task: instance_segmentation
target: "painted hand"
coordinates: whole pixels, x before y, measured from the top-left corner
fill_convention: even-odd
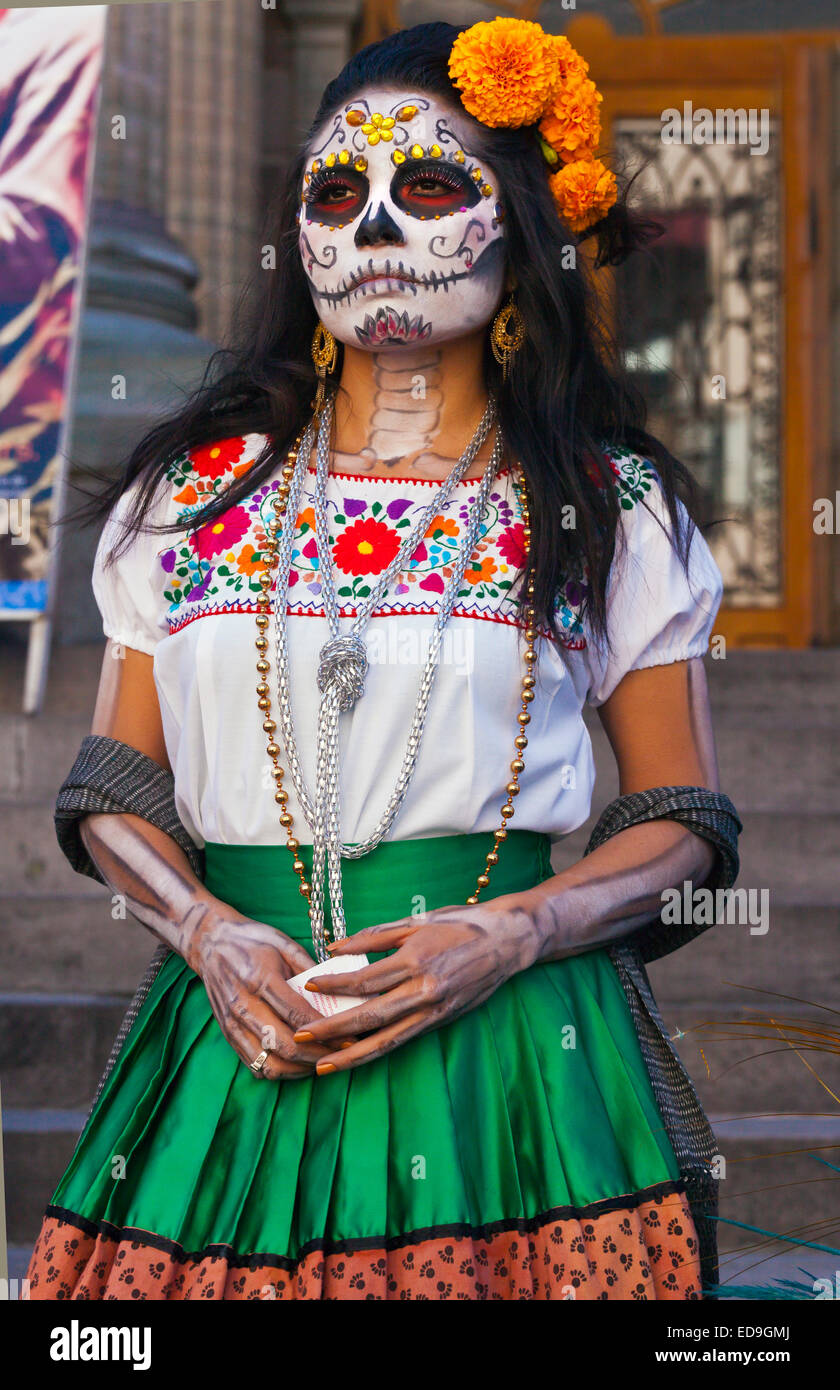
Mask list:
[[[445,1024],[483,1002],[508,978],[532,964],[538,955],[537,931],[524,898],[510,895],[481,904],[442,907],[429,912],[421,919],[409,917],[365,929],[330,947],[331,955],[394,950],[390,956],[352,973],[321,976],[307,985],[326,993],[371,996],[368,1003],[304,1026],[294,1035],[296,1043],[325,1044],[339,1049],[324,1056],[315,1067],[319,1075],[354,1067],[378,1058],[417,1035]]]
[[[319,1044],[295,1042],[294,1031],[307,1028],[321,1016],[284,982],[313,963],[311,958],[300,945],[271,926],[232,914],[228,917],[220,915],[202,927],[186,957],[191,967],[202,979],[214,1014],[228,1042],[247,1065],[263,1050],[269,1055],[258,1079],[285,1080],[312,1075],[316,1062],[330,1050]]]

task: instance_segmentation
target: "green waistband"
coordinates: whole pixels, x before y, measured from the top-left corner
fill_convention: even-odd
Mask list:
[[[382,842],[369,854],[358,859],[342,858],[342,886],[348,935],[367,926],[462,902],[476,890],[477,876],[485,870],[485,856],[495,845],[492,832]],[[284,845],[266,846],[231,845],[209,842],[205,846],[206,861],[205,882],[213,894],[251,918],[270,923],[310,948],[311,938],[307,904],[299,890],[299,880],[292,867],[292,855]],[[499,848],[499,862],[492,868],[489,886],[482,891],[484,899],[522,891],[551,876],[549,836],[539,832],[511,829]],[[312,845],[299,846],[308,877],[312,869]],[[329,929],[330,917],[328,902],[325,918]]]

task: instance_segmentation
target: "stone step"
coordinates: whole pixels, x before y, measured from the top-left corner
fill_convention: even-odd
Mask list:
[[[716,717],[732,718],[744,724],[761,720],[773,729],[792,724],[838,727],[838,711],[836,693],[840,680],[840,648],[788,651],[760,650],[731,651],[725,660],[706,659],[705,666],[713,706]]]
[[[109,994],[131,994],[135,989],[158,943],[154,937],[129,914],[124,920],[112,918],[111,894],[100,885],[98,894],[81,896],[39,895],[0,898],[0,936],[3,941],[2,985],[6,990],[53,993],[57,986],[65,993]]]
[[[95,703],[105,640],[71,645],[53,644],[43,708],[38,716],[21,716],[21,706],[26,653],[21,624],[16,624],[17,630],[3,636],[2,667],[0,674],[0,715],[12,716],[37,725],[44,725],[51,721],[79,718],[86,721],[88,730]]]
[[[2,994],[0,998],[0,1077],[5,1108],[86,1109],[94,1093],[129,1002],[128,998],[115,996],[16,994]]]
[[[665,1010],[689,1010],[691,1018],[720,1015],[724,1007],[741,1007],[746,1000],[750,1007],[764,1012],[788,1009],[783,1001],[733,988],[725,983],[796,995],[819,1006],[835,1003],[840,995],[840,908],[776,905],[771,898],[768,931],[764,935],[752,934],[749,926],[719,923],[680,949],[648,965],[649,975],[657,998]]]
[[[793,723],[778,727],[764,727],[760,721],[736,720],[727,715],[715,719],[715,732],[721,788],[731,799],[740,815],[755,813],[774,813],[785,819],[797,815],[830,814],[837,810],[840,772],[840,718],[836,718],[833,738],[829,728],[804,728]],[[617,770],[606,736],[599,722],[587,721],[592,741],[597,771],[596,789],[593,798],[593,813],[597,815],[618,792]]]
[[[670,1010],[690,1007],[695,1018],[720,1010],[724,980],[771,990],[781,989],[819,1004],[840,996],[840,908],[773,906],[772,901],[767,935],[751,935],[749,927],[719,924],[671,955],[652,963],[649,969],[657,999]],[[103,888],[97,897],[24,896],[13,899],[0,897],[0,936],[3,940],[2,979],[4,988],[25,992],[51,992],[59,984],[64,992],[132,994],[156,946],[155,938],[129,915],[124,921],[111,919],[111,896]],[[755,1007],[772,1007],[773,1001],[756,998]]]
[[[826,709],[822,725],[785,718],[781,727],[778,707],[772,720],[727,706],[715,712],[715,731],[722,786],[740,811],[776,812],[781,815],[834,811],[837,803],[837,786],[840,779],[840,738],[829,736],[832,728],[837,732],[840,721],[835,699],[830,722]],[[59,721],[0,715],[0,804],[11,801],[15,804],[52,806],[62,779],[70,769],[81,741],[90,731],[91,713]],[[593,808],[601,809],[617,792],[617,777],[609,744],[595,712],[586,717],[594,747],[599,783]]]
[[[821,1126],[825,1115],[840,1117],[840,1111],[817,1077],[836,1094],[840,1088],[840,1065],[835,1055],[825,1050],[835,1042],[811,1038],[812,1048],[799,1032],[832,1015],[799,1004],[743,995],[727,989],[706,1007],[688,1000],[676,1006],[654,985],[663,1018],[708,1113],[746,1116],[813,1113]],[[20,1108],[86,1107],[93,1095],[129,1001],[128,995],[40,994],[0,994],[0,1075],[5,1105]],[[781,1032],[764,1020],[770,1015],[779,1021]]]
[[[49,1117],[53,1122],[52,1127],[43,1127],[37,1118],[17,1115],[3,1110],[3,1133],[5,1168],[7,1240],[11,1244],[31,1247],[38,1234],[44,1210],[69,1162],[85,1119],[85,1113],[70,1112],[60,1120],[54,1115]]]
[[[831,906],[840,904],[840,875],[836,874],[837,848],[840,843],[840,813],[781,815],[771,812],[740,810],[744,828],[740,841],[742,869],[738,885],[769,889],[774,905],[791,904]],[[16,805],[8,802],[0,805],[0,885],[5,896],[56,894],[93,897],[103,892],[102,886],[86,876],[75,874],[59,849],[55,835],[51,805]],[[583,853],[595,818],[554,847],[554,866],[574,863]],[[609,798],[602,792],[593,815]]]
[[[788,1005],[781,1034],[767,1024],[745,1027],[745,1017],[734,1012],[700,1020],[708,1026],[696,1029],[688,1019],[673,1029],[666,1013],[663,1017],[679,1054],[694,1083],[706,1114],[735,1117],[720,1127],[718,1136],[724,1152],[728,1140],[751,1116],[750,1123],[784,1127],[789,1116],[804,1124],[813,1123],[817,1129],[833,1125],[840,1144],[840,1105],[834,1098],[840,1090],[840,1064],[836,1053],[807,1045],[793,1023],[797,1016]],[[812,1025],[813,1013],[799,1013],[798,1023],[803,1029]],[[828,1040],[824,1048],[837,1045]]]
[[[769,890],[771,911],[783,906],[832,907],[840,905],[840,876],[837,872],[838,850],[840,843],[840,814],[802,814],[786,816],[765,812],[742,812],[741,817],[744,828],[738,845],[742,864],[737,886]],[[577,830],[553,847],[552,863],[556,872],[574,863],[582,856],[592,829],[591,822]]]
[[[782,723],[779,712],[784,711],[784,723],[838,724],[836,693],[840,680],[840,647],[789,651],[769,650],[730,650],[724,660],[706,659],[705,666],[712,700],[717,712],[749,723],[761,717],[777,727]],[[77,717],[89,720],[94,706],[105,642],[54,645],[42,717],[63,719]],[[18,716],[26,654],[23,641],[3,640],[3,670],[0,679],[0,715]]]
[[[840,1175],[818,1160],[840,1163],[840,1136],[830,1142],[818,1136],[815,1143],[804,1133],[779,1134],[768,1140],[741,1139],[727,1148],[725,1176],[719,1183],[719,1246],[722,1251],[742,1251],[753,1248],[755,1262],[788,1247],[742,1228],[736,1222],[775,1234],[783,1234],[840,1250],[837,1213],[840,1200]],[[800,1247],[801,1266],[811,1270],[818,1253]],[[762,1266],[758,1262],[750,1277],[741,1272],[739,1278],[763,1282]],[[728,1262],[725,1258],[722,1263],[726,1275]]]
[[[82,739],[90,733],[92,708],[87,715],[54,719],[45,717],[29,718],[22,716],[0,715],[0,803],[48,805],[51,809],[62,781],[71,768]]]
[[[840,762],[840,740],[825,735],[840,726],[836,691],[840,674],[840,653],[833,650],[789,653],[763,652],[734,652],[724,661],[706,663],[714,714],[722,782],[739,807],[748,810],[809,811],[832,810]],[[40,717],[28,718],[18,713],[13,700],[0,698],[0,798],[51,803],[83,737],[89,732],[103,647],[97,644],[56,649],[45,711]],[[587,711],[601,777],[610,782],[612,758],[596,712]],[[0,695],[13,681],[5,671],[15,665],[14,650],[4,646],[4,678],[0,683]]]
[[[97,899],[107,892],[95,879],[75,872],[61,851],[56,838],[51,805],[17,805],[7,802],[0,805],[0,912],[13,911],[16,900],[28,896],[58,895],[62,897]]]

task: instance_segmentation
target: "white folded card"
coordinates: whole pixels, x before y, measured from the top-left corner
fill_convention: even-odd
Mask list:
[[[365,1000],[363,996],[338,995],[309,991],[304,988],[307,981],[320,975],[334,975],[361,969],[370,963],[365,953],[338,956],[331,960],[316,964],[285,982],[298,993],[317,1011],[326,1016],[331,1016],[362,1004]]]

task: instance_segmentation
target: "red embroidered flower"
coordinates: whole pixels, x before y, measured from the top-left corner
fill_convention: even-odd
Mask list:
[[[357,521],[340,535],[333,549],[335,561],[340,569],[354,575],[377,574],[386,569],[399,550],[400,542],[397,533],[381,521],[368,517]]]
[[[600,491],[605,491],[606,483],[601,476],[593,456],[587,453],[583,459],[583,469],[589,479]],[[611,471],[617,478],[621,477],[620,469],[609,454],[605,454],[608,465]]]
[[[195,472],[200,476],[206,478],[216,478],[222,475],[228,467],[238,462],[245,448],[245,440],[239,437],[225,440],[206,445],[191,451],[190,456]]]
[[[504,560],[518,569],[525,564],[526,556],[524,541],[524,524],[518,523],[505,529],[500,536],[498,542],[498,549]]]
[[[190,537],[190,543],[200,559],[208,559],[238,543],[249,529],[251,518],[243,507],[239,506],[230,509],[214,521],[197,529]]]

